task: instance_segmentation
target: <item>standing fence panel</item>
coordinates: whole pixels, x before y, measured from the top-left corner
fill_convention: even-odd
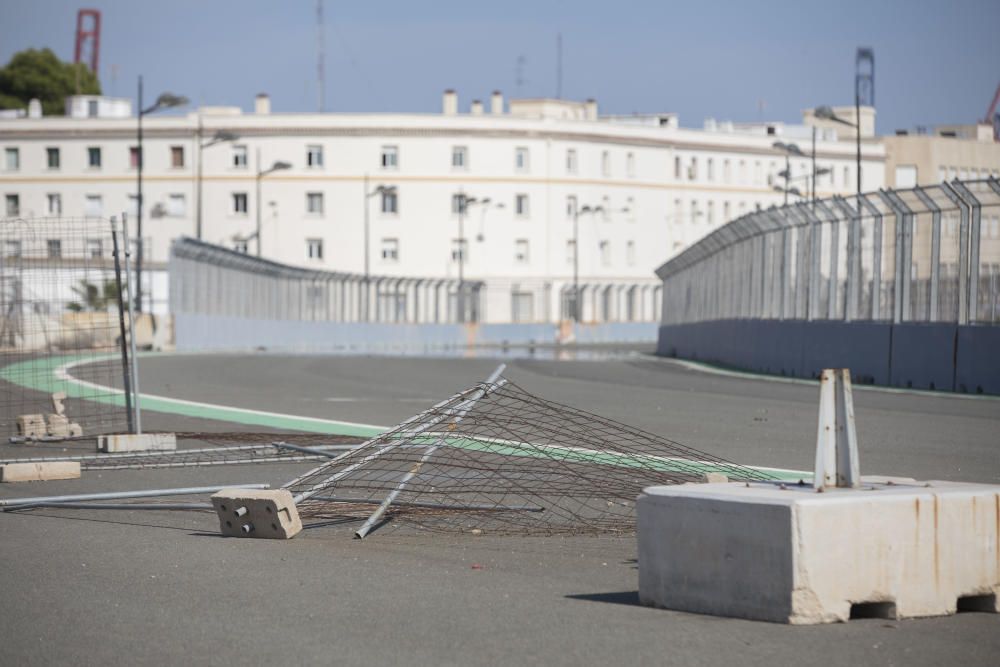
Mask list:
[[[127,349],[127,291],[123,296],[125,240],[116,221],[99,218],[0,219],[0,436],[26,435],[60,437],[131,431],[128,388],[130,367]]]

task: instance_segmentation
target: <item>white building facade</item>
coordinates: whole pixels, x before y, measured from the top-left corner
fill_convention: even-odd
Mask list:
[[[553,322],[569,318],[576,266],[584,321],[656,321],[659,316],[659,285],[653,269],[732,217],[785,201],[785,153],[773,146],[793,133],[782,125],[743,127],[712,123],[700,130],[679,128],[675,115],[598,117],[596,103],[553,100],[511,100],[508,106],[495,92],[488,107],[475,101],[466,113],[459,113],[456,95],[448,91],[440,114],[345,114],[271,113],[268,98],[259,96],[254,114],[234,108],[204,108],[186,115],[144,117],[144,261],[154,277],[145,286],[152,310],[161,310],[166,302],[164,271],[173,238],[199,236],[199,190],[202,240],[296,266],[378,276],[463,279],[485,283],[480,319],[489,322]],[[7,217],[127,215],[136,235],[136,117],[122,118],[119,105],[114,117],[92,116],[0,118],[0,188]],[[816,167],[828,169],[816,184],[818,197],[855,191],[854,142],[820,139],[815,150]],[[864,144],[862,170],[865,191],[884,185],[884,149],[876,143]],[[809,142],[797,141],[805,156],[790,158],[789,184],[805,192],[812,162]]]

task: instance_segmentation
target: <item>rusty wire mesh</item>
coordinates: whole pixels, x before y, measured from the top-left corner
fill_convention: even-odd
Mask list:
[[[293,493],[302,517],[345,523],[367,519],[380,525],[408,525],[436,531],[485,532],[496,534],[618,534],[635,532],[635,500],[645,486],[702,481],[706,472],[720,472],[735,480],[763,480],[761,473],[624,424],[535,396],[502,376],[495,380],[472,387],[285,485]]]

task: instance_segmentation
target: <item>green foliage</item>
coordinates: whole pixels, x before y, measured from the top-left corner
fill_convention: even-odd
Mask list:
[[[71,302],[66,306],[70,311],[79,312],[86,310],[98,312],[105,311],[117,303],[118,296],[117,285],[114,280],[106,280],[100,287],[85,280],[80,280],[78,285],[71,289],[79,296],[82,302]]]
[[[44,115],[65,115],[65,97],[76,94],[101,94],[101,89],[97,76],[84,64],[74,64],[62,62],[51,49],[46,48],[41,50],[29,49],[15,53],[5,68],[0,68],[0,108],[25,108],[32,97],[40,99]]]

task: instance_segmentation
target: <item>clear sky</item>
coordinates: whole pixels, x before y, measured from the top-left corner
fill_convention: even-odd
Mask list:
[[[443,89],[456,88],[463,111],[472,98],[486,99],[494,88],[510,96],[556,96],[556,34],[563,34],[563,98],[597,98],[603,114],[669,110],[680,113],[682,126],[700,126],[703,119],[799,121],[803,108],[852,103],[855,47],[874,47],[879,133],[917,126],[975,121],[983,115],[1000,80],[1000,0],[886,0],[788,1],[716,0],[709,2],[551,0],[325,1],[326,105],[329,111],[438,111]],[[67,61],[72,58],[76,12],[79,7],[97,7],[103,15],[99,76],[106,94],[134,96],[137,75],[144,75],[149,96],[168,89],[201,104],[251,106],[255,93],[268,91],[275,111],[315,111],[318,105],[316,0],[0,0],[0,61],[23,48],[48,46]],[[517,84],[517,60],[524,58],[520,90]]]

